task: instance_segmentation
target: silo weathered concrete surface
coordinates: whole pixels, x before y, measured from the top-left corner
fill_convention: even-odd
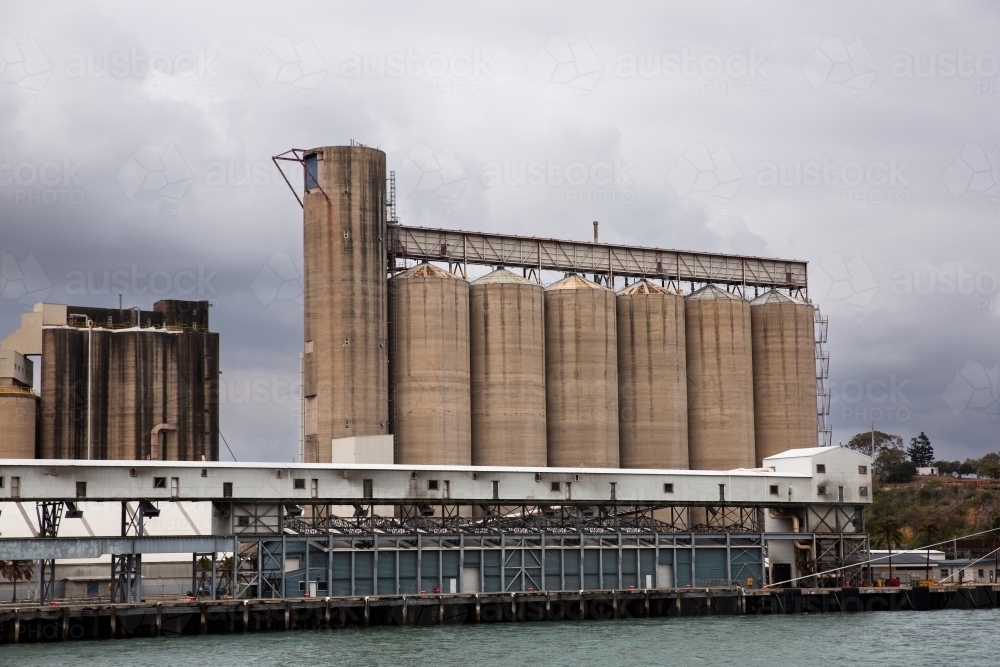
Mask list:
[[[306,163],[317,182],[304,195],[304,429],[305,460],[309,462],[331,462],[333,438],[388,434],[388,351],[386,319],[386,285],[385,154],[380,150],[356,145],[318,148],[307,152]]]
[[[551,286],[545,292],[546,387],[547,406],[548,466],[618,468],[619,463],[618,384],[615,296],[613,291],[572,274]]]
[[[761,465],[764,458],[790,449],[817,446],[817,404],[814,317],[814,306],[773,290],[752,301],[750,306],[753,350],[754,408],[756,465]]]
[[[503,466],[547,466],[544,321],[544,289],[502,268],[472,282],[469,290],[470,312],[470,351],[472,423],[472,464]]]
[[[713,285],[708,285],[687,296],[685,302],[689,434],[689,457],[691,469],[723,470],[755,467],[753,392],[753,371],[750,310],[747,300]]]
[[[389,283],[393,354],[392,375],[392,418],[397,464],[471,465],[471,419],[468,282],[430,264],[423,264],[393,277]]]
[[[688,420],[684,298],[678,293],[643,280],[621,290],[617,296],[618,375],[621,467],[626,468],[684,469],[689,467],[688,442]]]
[[[38,399],[36,395],[16,386],[0,386],[0,459],[35,459],[36,414]]]

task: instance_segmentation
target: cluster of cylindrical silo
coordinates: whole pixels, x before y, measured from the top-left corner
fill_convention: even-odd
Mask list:
[[[752,468],[773,453],[816,444],[816,404],[812,306],[773,290],[751,302],[712,284],[684,297],[680,291],[641,281],[616,292],[573,274],[545,289],[502,268],[471,283],[434,265],[422,264],[390,279],[392,420],[398,463],[678,469],[719,469]]]
[[[304,438],[306,461],[327,461],[330,438],[392,434],[397,464],[726,469],[757,467],[771,453],[816,444],[816,396],[812,306],[773,290],[752,301],[713,284],[689,294],[642,280],[617,291],[573,274],[545,288],[501,268],[472,282],[427,262],[385,279],[378,267],[388,255],[382,236],[390,232],[380,203],[384,200],[385,153],[354,144],[305,152],[306,329],[304,363]]]

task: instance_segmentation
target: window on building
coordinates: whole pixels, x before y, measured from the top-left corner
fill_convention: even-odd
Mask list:
[[[242,527],[246,527],[250,525],[250,517],[246,515],[241,515],[236,517],[236,525]]]
[[[553,482],[551,482],[551,491],[555,492],[559,492],[561,489],[561,483],[557,481]]]
[[[318,479],[311,479],[310,486],[310,492],[312,498],[318,498]]]
[[[153,477],[153,489],[161,489],[166,488],[166,477]]]
[[[948,568],[941,568],[940,573],[940,577],[943,579],[948,578],[950,573]]]
[[[610,495],[610,499],[612,500],[616,500],[616,482],[610,482],[611,491]]]
[[[170,494],[173,499],[179,497],[179,477],[170,477]]]
[[[223,497],[227,498],[231,498],[233,494],[233,482],[223,482]]]
[[[435,491],[439,489],[439,480],[427,480],[427,486],[428,490]]]
[[[866,486],[861,486],[863,487],[859,487],[859,495],[862,497],[868,497],[868,487]]]
[[[14,476],[11,479],[11,498],[20,498],[20,477]]]
[[[726,485],[724,484],[719,484],[719,501],[721,502],[725,502],[725,491]]]
[[[770,485],[769,488],[769,493],[772,495],[778,495],[779,493],[779,485]]]
[[[295,478],[293,482],[293,488],[297,490],[305,490],[305,478]]]
[[[670,494],[674,493],[674,484],[672,483],[664,483],[663,488],[664,493],[668,493]]]
[[[493,499],[499,499],[499,480],[492,480],[492,495]]]
[[[844,487],[842,486],[838,486],[838,502],[843,502],[844,500]]]
[[[86,498],[87,494],[87,482],[83,481],[83,482],[78,481],[76,484],[76,498]]]
[[[867,466],[863,465],[858,465],[858,470],[859,474],[864,475],[868,474],[868,470]]]
[[[373,479],[363,479],[363,496],[365,499],[369,499],[373,498]]]
[[[308,190],[318,187],[318,155],[314,153],[306,156],[304,160],[305,166],[305,189]]]
[[[817,494],[823,496],[821,495],[826,495],[826,489],[825,485],[818,485],[817,490]]]
[[[825,464],[817,464],[816,467],[816,472],[819,473],[824,473],[826,472],[826,468]]]

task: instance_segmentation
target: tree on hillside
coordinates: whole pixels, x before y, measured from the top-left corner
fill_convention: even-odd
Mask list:
[[[900,449],[886,449],[879,453],[874,462],[873,470],[884,482],[893,483],[903,483],[911,481],[916,474],[916,467],[912,462],[907,460],[904,452]]]
[[[995,479],[1000,478],[1000,454],[990,452],[977,461],[976,471],[979,477]]]
[[[857,434],[848,441],[846,447],[877,459],[878,454],[884,450],[890,449],[903,450],[904,446],[902,437],[875,430]]]
[[[912,438],[909,446],[907,449],[907,454],[911,462],[918,467],[927,467],[933,462],[934,458],[933,448],[929,439],[922,431],[919,436]]]

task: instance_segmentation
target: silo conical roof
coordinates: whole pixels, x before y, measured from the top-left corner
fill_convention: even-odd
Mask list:
[[[607,290],[605,287],[575,274],[568,276],[561,280],[551,285],[546,289],[549,291],[583,289]]]
[[[394,278],[447,278],[460,279],[451,273],[434,265],[428,263],[424,263],[398,274]]]
[[[673,291],[667,288],[661,287],[652,283],[644,279],[620,290],[617,294],[627,296],[633,295],[656,294],[673,294]]]
[[[685,297],[690,300],[736,300],[741,301],[745,299],[736,294],[731,293],[715,285],[710,284],[703,287]]]
[[[751,305],[774,304],[788,303],[798,305],[808,305],[804,301],[792,297],[781,292],[776,289],[772,289],[767,292],[755,298],[751,301]]]
[[[492,272],[471,282],[473,285],[488,284],[535,284],[503,268],[499,268]]]

